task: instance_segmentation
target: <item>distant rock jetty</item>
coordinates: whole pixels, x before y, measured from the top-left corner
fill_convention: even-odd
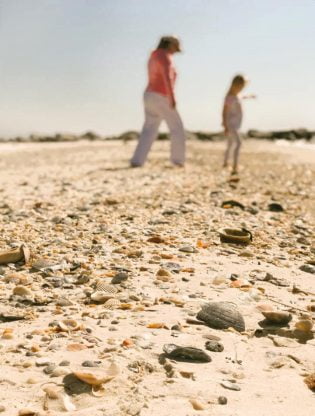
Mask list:
[[[89,131],[81,135],[59,133],[54,135],[48,135],[32,134],[26,137],[17,137],[4,139],[0,137],[0,142],[11,143],[33,143],[56,142],[74,142],[82,140],[97,141],[102,141],[115,140],[125,142],[137,140],[139,136],[139,132],[135,131],[127,131],[120,135],[112,136],[103,136],[91,131]],[[261,131],[252,129],[248,131],[245,137],[249,138],[273,140],[284,140],[293,141],[298,140],[315,141],[315,131],[300,128],[300,129],[273,131]],[[211,132],[199,131],[191,132],[187,131],[186,134],[188,140],[214,141],[222,140],[223,136],[222,131],[218,132]],[[157,140],[168,140],[170,135],[166,133],[160,133]]]

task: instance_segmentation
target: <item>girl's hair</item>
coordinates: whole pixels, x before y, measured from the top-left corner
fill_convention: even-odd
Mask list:
[[[162,37],[159,42],[157,48],[158,49],[168,49],[168,48],[170,45],[171,44],[171,40],[166,37]]]
[[[246,79],[243,75],[239,74],[235,76],[232,81],[232,85],[244,85],[246,83]]]

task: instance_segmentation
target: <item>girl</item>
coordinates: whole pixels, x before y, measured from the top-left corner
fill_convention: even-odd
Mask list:
[[[241,145],[241,138],[239,132],[242,120],[242,109],[240,100],[238,95],[244,88],[247,82],[246,78],[241,75],[236,75],[233,79],[231,85],[227,94],[225,98],[223,110],[223,119],[222,124],[224,128],[224,133],[228,140],[224,158],[224,162],[223,166],[226,167],[227,166],[229,157],[232,147],[234,147],[233,152],[233,167],[232,174],[236,174],[238,170],[238,165],[239,153]]]

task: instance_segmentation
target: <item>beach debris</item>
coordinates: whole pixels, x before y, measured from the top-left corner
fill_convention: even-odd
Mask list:
[[[223,344],[218,341],[212,340],[210,340],[206,342],[205,347],[208,350],[214,352],[221,352],[225,349],[224,348]]]
[[[39,413],[36,411],[31,409],[23,408],[24,409],[20,409],[18,413],[18,416],[39,416]]]
[[[240,332],[245,332],[245,324],[244,319],[238,310],[235,304],[228,302],[211,302],[204,305],[197,315],[197,319],[203,321],[209,326],[215,329],[224,329],[233,328]]]
[[[119,367],[114,363],[112,363],[108,368],[106,371],[97,369],[93,370],[93,372],[84,372],[86,371],[73,372],[74,375],[81,381],[93,387],[95,386],[97,387],[107,383],[115,378],[119,373]]]
[[[72,402],[69,396],[65,394],[64,394],[60,396],[62,397],[61,398],[64,410],[68,411],[75,411],[76,409],[76,407]]]
[[[185,360],[195,362],[204,362],[204,363],[212,361],[210,356],[202,350],[194,347],[188,347],[178,346],[174,344],[164,344],[163,349],[164,353],[170,358],[177,360]]]
[[[226,397],[224,396],[219,396],[218,399],[218,403],[221,405],[226,405],[228,401]]]
[[[252,240],[253,239],[252,234],[251,232],[244,228],[240,229],[235,228],[223,228],[218,230],[219,235],[222,243],[229,243],[245,245],[249,244]]]
[[[243,210],[245,209],[245,206],[241,203],[237,201],[233,200],[227,200],[222,202],[221,207],[226,209],[230,208],[237,207]]]
[[[267,323],[275,324],[280,325],[286,325],[292,320],[292,316],[290,313],[281,311],[262,311],[263,316],[266,318]]]
[[[26,245],[22,244],[19,248],[17,248],[1,252],[0,253],[0,264],[3,265],[12,263],[16,263],[22,261],[25,263],[28,263],[30,259],[31,254],[29,249]]]
[[[74,331],[81,329],[81,325],[74,319],[64,319],[66,320],[58,321],[58,329],[61,331],[69,332]]]
[[[184,245],[180,247],[179,250],[179,251],[187,253],[194,253],[198,251],[193,247],[189,245]]]
[[[315,274],[315,266],[310,264],[305,264],[299,267],[300,270],[306,272],[306,273]]]
[[[268,204],[268,210],[272,212],[283,212],[284,210],[283,206],[279,203],[273,202]]]
[[[119,272],[112,278],[111,283],[114,284],[119,284],[129,279],[127,278],[129,277],[127,272]]]
[[[235,391],[239,391],[241,390],[240,386],[238,386],[235,382],[227,381],[229,380],[225,380],[220,383],[222,387],[226,388],[226,389]]]
[[[310,319],[301,319],[295,323],[295,328],[300,331],[306,332],[310,332],[312,329],[314,324],[312,320]]]
[[[201,410],[205,410],[206,408],[207,407],[198,400],[196,399],[191,399],[189,400],[194,410],[201,411]]]
[[[305,384],[309,387],[308,388],[314,392],[315,392],[315,373],[313,373],[304,378],[304,380]]]

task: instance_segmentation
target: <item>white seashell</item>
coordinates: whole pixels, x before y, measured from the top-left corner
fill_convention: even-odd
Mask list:
[[[65,394],[64,394],[60,397],[62,398],[63,406],[66,411],[74,411],[76,410],[76,406],[72,403],[70,397]]]
[[[58,322],[58,327],[63,331],[75,331],[80,329],[80,325],[76,320],[72,319],[67,319]]]
[[[101,291],[97,291],[91,294],[91,300],[100,303],[104,303],[108,300],[114,297],[114,295],[106,292]]]
[[[112,298],[108,300],[107,300],[104,305],[104,308],[107,309],[112,310],[118,308],[120,305],[120,301],[118,299]]]

